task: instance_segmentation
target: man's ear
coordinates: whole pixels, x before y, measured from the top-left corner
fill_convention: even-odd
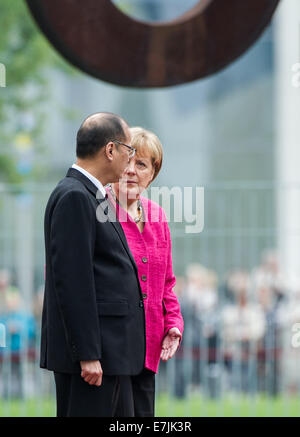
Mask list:
[[[113,142],[110,142],[106,144],[104,154],[105,152],[105,156],[110,160],[114,159],[113,158],[113,154],[114,144]]]

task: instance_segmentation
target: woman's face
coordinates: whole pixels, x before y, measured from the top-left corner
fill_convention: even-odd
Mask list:
[[[151,157],[149,152],[143,152],[143,154],[138,152],[133,158],[131,158],[129,163],[123,174],[119,184],[119,190],[120,194],[126,195],[127,199],[136,199],[140,193],[146,189],[150,183],[153,177],[154,173],[154,169],[152,165]]]

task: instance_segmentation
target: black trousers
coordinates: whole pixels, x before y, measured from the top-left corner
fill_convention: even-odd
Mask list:
[[[54,372],[56,388],[57,412],[57,417],[154,417],[155,389],[155,373],[145,368],[139,375],[129,376],[111,376],[103,375],[102,379],[102,383],[100,387],[90,385],[84,381],[80,374],[70,374]]]

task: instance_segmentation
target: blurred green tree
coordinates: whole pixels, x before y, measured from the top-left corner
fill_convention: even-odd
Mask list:
[[[6,88],[0,88],[0,182],[18,183],[37,179],[43,170],[40,165],[34,165],[47,152],[42,137],[43,128],[46,117],[44,104],[49,96],[49,82],[47,78],[50,68],[58,68],[70,73],[74,71],[55,51],[42,34],[33,20],[24,0],[1,0],[0,5],[1,28],[0,37],[0,63],[4,64],[6,69]]]

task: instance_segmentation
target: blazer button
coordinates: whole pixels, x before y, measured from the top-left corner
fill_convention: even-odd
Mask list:
[[[146,275],[142,275],[141,278],[143,282],[144,280],[144,283],[147,279]]]
[[[145,257],[143,257],[142,260],[143,263],[147,263],[148,259]]]
[[[143,299],[146,299],[147,298],[147,294],[145,293],[142,294]]]
[[[143,305],[143,301],[140,300],[139,303],[139,307],[143,308],[144,304]]]

